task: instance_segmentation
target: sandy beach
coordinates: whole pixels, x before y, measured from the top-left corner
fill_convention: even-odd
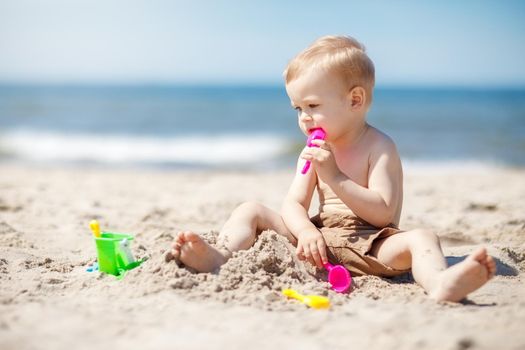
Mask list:
[[[440,237],[448,263],[456,263],[479,246],[485,246],[497,260],[498,272],[494,279],[460,303],[437,303],[429,299],[409,274],[391,280],[374,277],[355,277],[351,293],[338,294],[330,290],[323,271],[318,272],[296,260],[287,242],[272,232],[264,232],[252,249],[238,253],[216,274],[196,274],[165,260],[165,253],[176,232],[182,229],[196,230],[212,243],[231,210],[244,201],[255,200],[277,210],[292,178],[292,171],[258,172],[88,168],[7,164],[0,164],[0,349],[92,349],[96,348],[129,349],[261,349],[272,348],[307,349],[525,349],[525,210],[525,170],[487,166],[440,167],[436,165],[405,168],[405,195],[401,229],[424,227],[434,230]],[[87,223],[97,218],[103,230],[135,234],[132,250],[137,257],[150,257],[144,264],[119,280],[112,276],[85,270],[96,258],[95,244]],[[291,287],[303,293],[329,296],[332,304],[330,310],[313,310],[294,300],[287,300],[279,291]]]

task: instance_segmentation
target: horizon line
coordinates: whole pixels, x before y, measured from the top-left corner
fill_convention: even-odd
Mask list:
[[[79,88],[83,87],[104,88],[118,87],[127,88],[159,88],[182,87],[195,88],[202,87],[217,88],[221,87],[228,88],[284,88],[284,82],[246,81],[226,81],[222,82],[214,81],[175,81],[171,82],[161,81],[128,82],[106,81],[65,81],[61,82],[55,81],[4,81],[0,80],[0,88],[19,87],[54,87],[58,88],[63,87]],[[377,84],[374,89],[386,90],[391,89],[416,89],[455,90],[525,90],[525,83],[487,84],[420,83],[385,83],[383,84]]]

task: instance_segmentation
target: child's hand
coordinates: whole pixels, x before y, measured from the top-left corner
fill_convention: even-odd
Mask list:
[[[316,229],[314,230],[304,231],[300,234],[299,234],[297,247],[296,254],[300,260],[305,260],[309,261],[313,265],[322,268],[324,263],[328,262],[326,251],[326,245],[324,239],[319,231]]]
[[[309,147],[304,149],[301,155],[301,158],[311,161],[315,168],[316,172],[319,176],[324,182],[329,183],[334,179],[338,177],[341,173],[341,172],[336,163],[335,158],[328,143],[323,140],[316,139],[311,142],[316,145],[320,147]]]

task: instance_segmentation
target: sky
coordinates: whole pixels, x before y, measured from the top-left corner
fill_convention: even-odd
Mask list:
[[[23,83],[194,84],[282,84],[282,71],[291,58],[317,38],[326,34],[351,35],[363,43],[375,64],[377,85],[470,86],[510,86],[525,87],[525,1],[514,0],[412,1],[358,1],[200,0],[0,0],[0,83]]]

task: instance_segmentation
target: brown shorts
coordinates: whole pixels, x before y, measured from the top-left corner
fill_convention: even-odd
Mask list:
[[[382,263],[376,258],[369,254],[374,242],[404,231],[402,231],[393,226],[382,228],[378,228],[357,217],[342,213],[321,213],[311,218],[312,223],[321,231],[327,246],[327,253],[329,261],[333,264],[340,264],[344,266],[351,272],[353,276],[368,275],[372,275],[386,277],[390,277],[402,274],[411,270],[396,270]]]

